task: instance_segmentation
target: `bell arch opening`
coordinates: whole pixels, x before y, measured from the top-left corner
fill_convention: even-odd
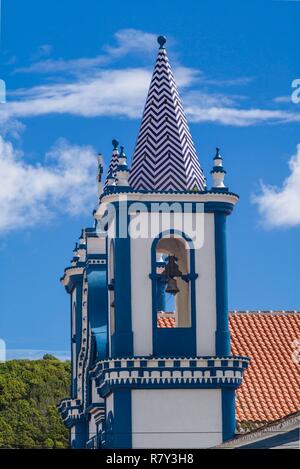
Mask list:
[[[186,278],[190,270],[189,249],[187,242],[182,238],[174,237],[164,237],[159,240],[156,247],[156,274],[157,276],[156,289],[157,328],[170,327],[176,328],[185,327],[191,327],[190,289],[189,284]]]

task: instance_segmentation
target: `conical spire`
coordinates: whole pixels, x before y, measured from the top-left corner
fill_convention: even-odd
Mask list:
[[[139,190],[172,190],[176,191],[187,190],[204,190],[206,185],[203,172],[200,166],[174,79],[164,45],[167,40],[160,35],[158,42],[160,46],[147,98],[140,129],[133,157],[129,181],[131,188]]]
[[[110,179],[110,181],[114,178],[115,178],[117,167],[118,167],[119,153],[118,149],[119,143],[115,138],[112,142],[113,148],[113,150],[112,155],[107,174],[106,181],[105,180],[104,188],[106,188]]]

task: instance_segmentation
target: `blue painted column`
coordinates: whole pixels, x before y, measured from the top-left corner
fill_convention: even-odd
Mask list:
[[[166,286],[166,280],[163,278],[158,278],[156,283],[157,287],[157,298],[156,296],[157,304],[157,311],[166,311],[166,296],[165,292]]]
[[[223,441],[231,439],[235,436],[236,427],[235,404],[235,389],[227,388],[222,388],[222,425]]]
[[[86,445],[87,437],[87,422],[85,421],[80,421],[76,423],[75,424],[75,438],[71,440],[70,445],[72,449],[85,449]]]
[[[227,274],[227,258],[226,235],[226,214],[223,212],[216,212],[214,216],[215,222],[215,257],[216,279],[216,311],[217,317],[216,340],[216,356],[226,356],[230,355],[230,339],[229,326],[228,307]]]
[[[115,240],[115,271],[114,284],[115,324],[115,332],[111,339],[112,356],[115,358],[123,358],[133,356],[133,337],[132,328],[131,305],[131,265],[130,242],[130,238],[128,234],[124,238],[124,232],[120,233],[119,222],[118,220],[117,236]],[[128,228],[128,222],[127,205],[120,202],[117,212],[119,221],[120,219],[123,224],[126,219]]]
[[[132,422],[131,389],[118,389],[114,391],[114,411],[113,434],[113,447],[117,449],[128,448],[132,448]]]
[[[97,347],[97,359],[103,359],[108,357],[108,340],[107,319],[108,301],[107,295],[106,264],[98,266],[90,267],[87,270],[87,276],[89,292],[88,303],[88,315],[92,332],[94,335]]]
[[[71,397],[74,398],[76,397],[76,387],[77,385],[76,376],[73,376],[73,360],[75,359],[73,351],[73,344],[76,343],[76,333],[74,338],[73,333],[73,309],[72,294],[70,293],[70,326],[71,346]]]
[[[71,368],[72,372],[71,389],[71,394],[72,398],[75,398],[77,393],[77,375],[73,376],[73,360],[76,360],[76,368],[77,370],[77,358],[80,350],[82,329],[82,289],[83,275],[72,275],[72,281],[73,289],[69,291],[70,295],[71,322]],[[73,327],[73,311],[72,292],[75,288],[75,299],[76,305],[74,322],[75,320],[75,336],[72,335]],[[76,343],[75,350],[75,357],[73,351],[73,343]]]

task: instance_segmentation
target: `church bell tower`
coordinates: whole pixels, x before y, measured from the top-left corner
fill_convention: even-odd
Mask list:
[[[95,373],[97,387],[106,404],[106,428],[109,444],[117,448],[183,448],[212,447],[233,436],[235,431],[235,391],[242,381],[243,372],[249,363],[246,358],[231,355],[228,315],[227,292],[226,221],[239,198],[224,185],[225,172],[219,148],[213,160],[212,187],[208,188],[196,152],[166,52],[164,37],[158,37],[159,49],[133,157],[130,172],[124,148],[112,162],[96,218],[99,222],[108,219],[107,251],[108,279],[108,337],[109,351],[107,360],[98,364]]]

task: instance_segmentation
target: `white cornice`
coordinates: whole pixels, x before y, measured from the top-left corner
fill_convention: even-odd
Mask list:
[[[106,205],[110,203],[121,202],[138,202],[167,203],[182,202],[189,203],[193,202],[202,203],[211,202],[220,203],[220,202],[233,204],[234,206],[238,201],[238,196],[231,193],[217,193],[219,192],[199,194],[188,193],[184,194],[178,193],[129,193],[118,193],[105,195],[102,197],[102,201],[95,215],[97,219],[101,218],[106,209]]]
[[[77,275],[82,275],[83,271],[83,267],[67,267],[69,268],[65,269],[64,275],[61,280],[61,282],[63,286],[67,286],[69,283],[72,276]]]

